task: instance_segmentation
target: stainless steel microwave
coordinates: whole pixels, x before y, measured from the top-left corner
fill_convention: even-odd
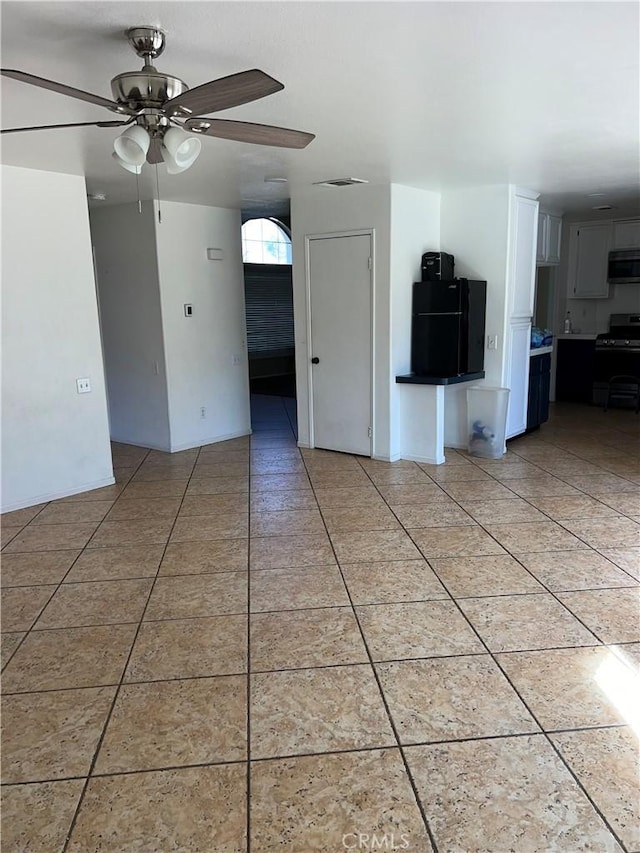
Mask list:
[[[631,249],[627,250],[610,251],[608,258],[608,274],[607,279],[609,283],[636,284],[640,284],[640,249]]]

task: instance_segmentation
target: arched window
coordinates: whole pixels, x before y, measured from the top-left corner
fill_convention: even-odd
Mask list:
[[[244,263],[261,264],[292,264],[291,240],[284,226],[276,220],[271,218],[259,218],[246,221],[242,226],[242,250]]]

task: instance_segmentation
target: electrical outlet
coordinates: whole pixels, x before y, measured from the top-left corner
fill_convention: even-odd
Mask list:
[[[498,335],[487,335],[487,350],[497,350],[498,346]]]
[[[205,419],[206,417],[206,409],[204,406],[200,408],[200,415],[201,419]]]
[[[79,378],[76,380],[77,392],[79,394],[87,393],[91,392],[91,385],[90,378]]]
[[[233,356],[232,354],[231,362],[233,366],[240,366],[242,362],[241,356],[238,354],[234,354]]]

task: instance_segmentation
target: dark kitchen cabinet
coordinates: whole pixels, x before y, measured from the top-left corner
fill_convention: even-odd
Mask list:
[[[546,353],[530,357],[529,389],[527,419],[527,430],[533,430],[548,420],[551,364],[551,355]]]
[[[595,347],[595,339],[562,338],[557,340],[556,394],[555,399],[559,402],[574,402],[591,403],[593,391]]]

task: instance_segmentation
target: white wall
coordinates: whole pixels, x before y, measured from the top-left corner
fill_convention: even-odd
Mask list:
[[[505,378],[507,315],[506,299],[508,274],[509,212],[510,189],[509,185],[497,185],[444,191],[441,200],[441,250],[455,255],[455,276],[487,281],[486,335],[498,335],[498,346],[496,350],[485,350],[484,365],[486,378],[475,384],[502,387]],[[446,387],[445,392],[445,416],[444,433],[446,446],[462,447],[466,445],[466,385]]]
[[[237,210],[162,201],[162,223],[156,225],[159,278],[167,372],[171,450],[175,451],[250,433],[249,391],[240,214]],[[222,248],[223,260],[208,261],[206,248]],[[184,312],[184,303],[193,304],[193,316],[186,318]],[[205,408],[205,418],[201,417],[201,408]]]
[[[485,349],[485,385],[500,386],[504,378],[507,273],[509,229],[509,205],[510,189],[507,184],[449,191],[442,193],[441,210],[441,250],[455,255],[455,276],[487,281],[486,334],[498,335],[498,349],[489,351]]]
[[[250,433],[249,392],[239,211],[180,203],[162,202],[162,223],[155,202],[145,202],[140,216],[135,205],[110,206],[92,212],[92,229],[95,245],[113,438],[117,440],[172,452]],[[222,248],[223,260],[207,260],[206,248]],[[193,315],[186,318],[183,305],[192,304]]]
[[[144,202],[142,215],[138,213],[137,204],[108,206],[91,209],[90,220],[95,254],[112,438],[117,441],[148,447],[168,449],[170,444],[164,346],[162,331],[154,211],[153,202]]]
[[[435,406],[436,397],[425,388],[399,385],[395,381],[395,376],[409,373],[411,368],[411,312],[412,284],[421,279],[421,259],[423,252],[440,250],[440,194],[395,184],[391,188],[391,235],[390,258],[391,310],[391,372],[390,395],[391,429],[390,455],[393,460],[408,455],[413,457],[424,456],[424,450],[415,446],[421,430],[426,429],[426,424],[418,425],[418,437],[415,433],[416,428],[414,406],[415,398],[424,396],[424,401],[418,401],[418,405]]]
[[[293,188],[291,198],[291,213],[293,256],[293,282],[299,445],[309,447],[309,392],[308,373],[310,356],[307,337],[307,312],[305,266],[305,236],[356,230],[372,229],[374,233],[374,381],[373,456],[385,459],[390,457],[391,436],[390,387],[392,379],[390,321],[391,308],[390,285],[390,186],[356,185],[343,188],[311,187]],[[354,339],[353,348],[367,344]]]
[[[6,166],[2,166],[2,484],[2,512],[113,483],[107,412],[85,185],[83,177]],[[90,377],[92,393],[77,395],[76,378]]]
[[[435,394],[428,395],[429,403],[415,402],[415,390],[395,385],[395,375],[409,372],[411,283],[418,277],[421,254],[428,249],[445,251],[455,255],[455,276],[487,281],[486,333],[497,336],[498,349],[485,352],[485,386],[504,386],[508,378],[507,341],[507,292],[514,259],[509,257],[510,241],[522,239],[514,230],[513,206],[518,191],[511,185],[488,186],[446,191],[441,195],[398,185],[378,187],[369,185],[338,190],[311,187],[293,193],[292,206],[294,265],[294,299],[298,393],[299,441],[304,447],[309,441],[308,359],[310,355],[307,345],[304,235],[332,233],[370,227],[375,229],[375,360],[374,457],[390,459],[424,456],[429,450],[426,443],[417,448],[417,433],[408,419],[416,417],[416,405],[429,424],[439,428]],[[447,446],[466,446],[466,385],[445,388],[444,438]]]

